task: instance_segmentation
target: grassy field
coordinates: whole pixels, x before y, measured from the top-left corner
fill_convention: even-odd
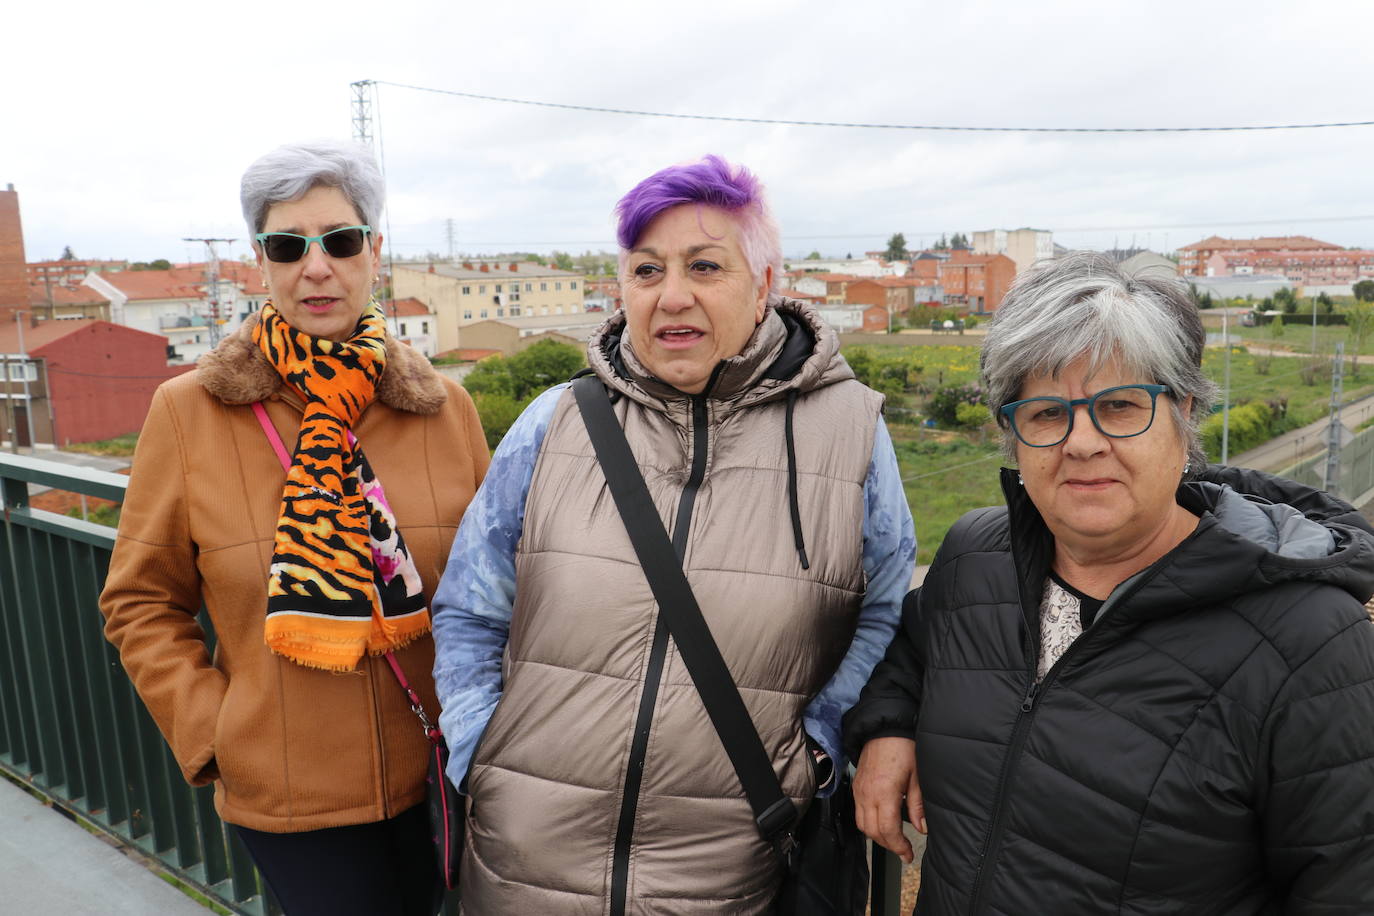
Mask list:
[[[82,443],[74,443],[63,446],[63,450],[96,455],[118,457],[132,457],[137,442],[138,434],[133,433],[111,439]]]
[[[970,509],[1003,503],[997,472],[1003,463],[997,434],[920,429],[921,395],[914,392],[906,409],[890,410],[888,418],[905,489],[916,525],[919,563],[929,563],[951,524]],[[1294,428],[1326,416],[1329,408],[1331,368],[1329,359],[1304,373],[1307,359],[1279,356],[1270,358],[1235,349],[1231,360],[1230,401],[1234,405],[1251,400],[1287,402],[1286,428]],[[943,385],[972,383],[977,379],[978,346],[938,346],[904,347],[896,344],[869,346],[876,354],[903,352],[922,368],[912,387],[927,390]],[[1364,367],[1360,378],[1351,378],[1347,368],[1344,383],[1345,401],[1374,393],[1374,366]],[[1224,379],[1225,350],[1213,347],[1204,354],[1204,371],[1220,385]],[[1295,330],[1284,336],[1297,338]]]

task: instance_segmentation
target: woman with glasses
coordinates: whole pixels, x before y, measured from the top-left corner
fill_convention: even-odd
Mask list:
[[[462,388],[438,375],[425,358],[394,337],[372,293],[378,276],[383,183],[370,153],[351,144],[320,143],[279,147],[252,164],[242,178],[242,208],[270,301],[188,372],[159,388],[139,439],[102,604],[107,634],[190,784],[214,783],[217,812],[236,829],[287,914],[434,914],[442,896],[424,805],[428,742],[383,654],[391,652],[429,710],[436,711],[428,607],[458,523],[486,471],[488,454],[473,403]],[[212,650],[198,616],[203,605],[216,639]]]
[[[981,355],[982,381],[1017,469],[1001,472],[1007,507],[972,511],[950,529],[921,588],[906,597],[903,624],[845,724],[846,745],[860,760],[854,787],[861,829],[909,861],[913,850],[900,830],[903,811],[928,835],[917,914],[1374,913],[1374,629],[1363,605],[1374,590],[1374,536],[1352,506],[1308,487],[1253,471],[1204,466],[1198,429],[1213,405],[1217,387],[1201,372],[1204,329],[1185,289],[1173,281],[1126,276],[1104,255],[1077,253],[1037,264],[1017,278],[989,329]]]

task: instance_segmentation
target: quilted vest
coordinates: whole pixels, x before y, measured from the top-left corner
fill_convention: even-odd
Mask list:
[[[711,914],[767,912],[781,875],[774,852],[760,837],[734,770],[666,630],[598,464],[570,390],[556,407],[533,473],[517,555],[516,595],[504,669],[504,692],[477,750],[469,784],[472,803],[461,893],[465,913]],[[882,398],[853,379],[833,332],[802,304],[776,299],[744,352],[722,364],[706,394],[688,397],[649,377],[619,335],[624,319],[615,316],[591,345],[591,366],[617,396],[614,406],[665,526],[679,548],[688,579],[788,795],[804,807],[817,788],[802,726],[802,711],[837,669],[854,635],[864,586],[862,559],[863,492]],[[810,569],[803,569],[791,527],[785,425],[790,391],[796,391],[793,420],[798,501]],[[798,367],[786,378],[773,377],[790,360]],[[799,339],[810,344],[802,362],[795,358]]]

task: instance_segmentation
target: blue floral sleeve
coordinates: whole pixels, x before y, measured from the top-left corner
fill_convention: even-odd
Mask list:
[[[841,738],[841,717],[857,700],[861,690],[892,639],[900,617],[903,598],[908,591],[914,568],[916,544],[913,520],[907,502],[890,436],[880,417],[875,433],[873,451],[864,487],[865,508],[862,561],[867,584],[855,636],[835,675],[806,708],[803,719],[806,731],[834,761],[837,768],[845,766]],[[819,794],[828,795],[837,784],[833,781]]]
[[[464,515],[431,609],[436,653],[434,679],[441,708],[440,723],[450,750],[448,774],[455,785],[461,785],[478,741],[502,694],[501,661],[508,637],[515,592],[515,553],[522,533],[526,500],[540,448],[565,383],[552,387],[529,404],[499,443],[484,481]]]

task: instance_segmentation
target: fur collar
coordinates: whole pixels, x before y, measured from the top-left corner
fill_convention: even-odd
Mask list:
[[[276,393],[283,385],[281,378],[253,340],[253,331],[260,318],[255,311],[236,331],[197,362],[197,378],[205,389],[227,404],[242,405],[260,401]],[[405,344],[388,335],[386,342],[387,364],[377,386],[378,399],[393,408],[419,414],[433,414],[440,410],[447,396],[441,378],[426,358]]]

